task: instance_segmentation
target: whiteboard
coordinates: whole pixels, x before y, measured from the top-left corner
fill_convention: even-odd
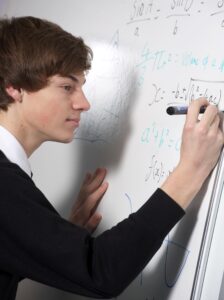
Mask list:
[[[224,261],[223,257],[224,249],[224,245],[222,237],[223,233],[224,220],[223,216],[224,206],[224,194],[222,191],[222,194],[219,209],[216,216],[215,220],[214,233],[213,233],[210,247],[209,252],[208,260],[205,265],[205,275],[203,281],[203,286],[201,290],[201,299],[206,300],[214,299],[223,300],[224,298]]]
[[[109,228],[139,208],[172,171],[178,161],[184,116],[167,116],[166,107],[171,104],[189,104],[192,99],[201,96],[207,96],[210,102],[219,105],[220,109],[224,108],[223,96],[224,50],[223,42],[224,30],[224,1],[220,0],[201,1],[191,0],[121,0],[69,0],[63,1],[38,0],[8,0],[3,12],[10,16],[31,15],[48,19],[58,23],[66,30],[83,37],[94,52],[93,68],[87,77],[85,92],[93,108],[82,117],[81,128],[77,131],[72,143],[68,145],[61,145],[54,143],[46,143],[32,156],[31,163],[35,182],[61,214],[66,217],[79,188],[82,178],[87,170],[93,170],[99,166],[107,166],[110,186],[100,207],[104,218],[96,235]],[[142,300],[217,299],[203,296],[206,287],[212,290],[212,285],[207,276],[211,275],[209,265],[214,240],[213,235],[218,234],[216,223],[220,205],[223,177],[221,165],[213,173],[194,202],[188,209],[187,214],[165,239],[160,249],[153,259],[136,279],[117,299],[122,300]],[[26,280],[20,284],[17,300],[62,299],[83,299],[83,298]],[[220,287],[222,279],[220,275]]]

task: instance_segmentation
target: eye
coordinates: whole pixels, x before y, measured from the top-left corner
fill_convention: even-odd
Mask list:
[[[64,90],[68,92],[70,92],[72,90],[72,86],[70,85],[67,85],[63,86]]]

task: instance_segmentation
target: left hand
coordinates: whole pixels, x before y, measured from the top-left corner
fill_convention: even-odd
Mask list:
[[[102,218],[102,216],[96,211],[99,204],[102,198],[108,187],[108,183],[104,181],[107,171],[103,168],[99,168],[93,173],[87,173],[80,190],[77,200],[72,208],[70,216],[69,221],[76,225],[81,226],[85,228],[91,233],[96,229]]]

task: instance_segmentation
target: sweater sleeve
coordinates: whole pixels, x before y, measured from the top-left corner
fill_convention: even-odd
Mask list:
[[[25,277],[60,289],[90,297],[103,298],[115,297],[122,292],[146,265],[159,248],[165,236],[179,220],[184,215],[184,211],[166,194],[159,188],[139,210],[109,230],[94,238],[84,229],[74,225],[59,216],[44,196],[35,186],[31,180],[22,176],[14,175],[4,176],[0,176],[1,184],[0,213],[0,269],[21,277]]]

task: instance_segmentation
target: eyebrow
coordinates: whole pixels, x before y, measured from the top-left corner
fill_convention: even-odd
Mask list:
[[[70,74],[70,75],[65,76],[77,83],[79,83],[79,81],[76,76]],[[86,80],[85,78],[83,84],[85,84]]]

